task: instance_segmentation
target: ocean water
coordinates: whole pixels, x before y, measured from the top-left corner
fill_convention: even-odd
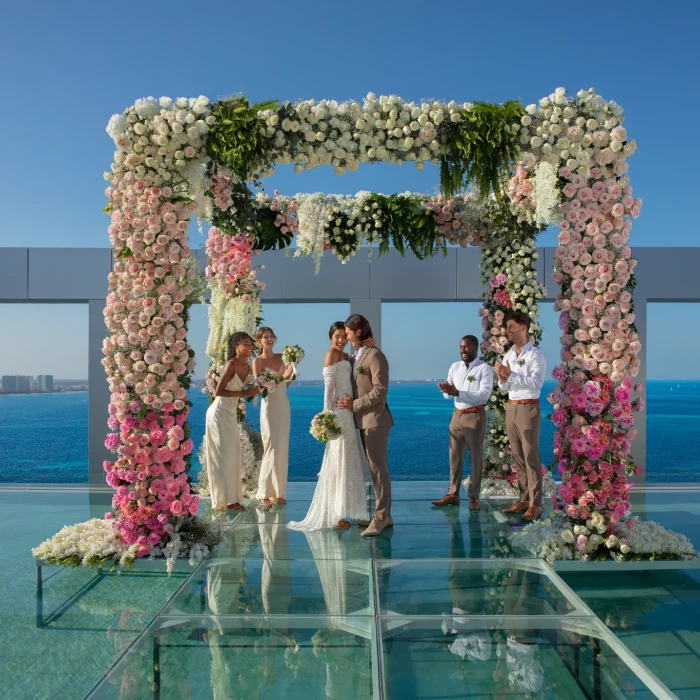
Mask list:
[[[87,483],[87,393],[61,393],[45,395],[0,396],[0,482],[48,482]],[[396,479],[409,480],[445,479],[449,472],[447,430],[452,406],[432,384],[391,384],[389,402],[396,425],[391,434],[389,453],[391,475]],[[700,452],[697,448],[697,440],[700,435],[700,380],[683,381],[650,381],[647,386],[648,416],[647,460],[648,482],[687,482],[700,480]],[[311,437],[308,430],[311,419],[322,407],[323,388],[319,385],[302,385],[289,388],[292,407],[292,430],[290,442],[290,480],[315,480],[322,458],[323,446]],[[192,435],[198,451],[203,436],[208,398],[195,389],[191,396],[193,403],[191,414]],[[544,417],[541,435],[541,452],[544,464],[552,463],[552,424]],[[543,416],[551,411],[545,397],[554,384],[548,381],[542,397]],[[249,419],[258,426],[259,409],[249,405]],[[193,474],[200,470],[196,457],[193,464]]]

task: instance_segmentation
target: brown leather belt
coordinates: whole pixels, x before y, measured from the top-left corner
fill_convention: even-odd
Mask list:
[[[509,401],[510,404],[517,404],[528,405],[537,404],[539,403],[539,399],[521,399],[517,400],[511,399]]]
[[[466,414],[470,414],[477,413],[486,407],[484,405],[480,405],[464,409],[459,409],[455,408],[455,412],[461,415]]]

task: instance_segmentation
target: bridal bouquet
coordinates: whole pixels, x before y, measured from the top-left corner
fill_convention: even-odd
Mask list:
[[[264,369],[255,380],[255,385],[261,389],[261,394],[262,398],[265,398],[277,388],[278,384],[286,380],[280,375],[278,375],[268,369]]]
[[[296,365],[305,357],[305,353],[301,347],[297,345],[290,346],[285,346],[282,356],[284,363],[288,365],[292,365],[294,369],[294,373],[291,378],[295,380],[297,376],[296,371]]]
[[[312,419],[310,432],[314,438],[323,443],[336,439],[341,436],[341,429],[337,415],[333,412],[329,411],[324,411],[319,413]]]

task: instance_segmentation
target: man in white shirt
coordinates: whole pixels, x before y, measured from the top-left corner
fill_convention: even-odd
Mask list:
[[[487,420],[485,408],[493,391],[494,377],[491,367],[477,358],[479,345],[476,336],[468,335],[462,338],[460,344],[460,353],[462,360],[453,364],[450,368],[446,382],[437,384],[446,399],[453,399],[455,408],[449,427],[450,465],[450,485],[447,493],[443,498],[432,503],[439,506],[460,504],[459,494],[466,452],[469,451],[471,466],[469,493],[471,510],[479,510],[479,496],[482,474],[483,448]]]
[[[503,512],[510,513],[524,513],[523,519],[530,521],[538,519],[542,513],[542,470],[539,447],[541,413],[539,399],[546,373],[546,361],[541,351],[527,339],[531,322],[526,313],[517,311],[511,314],[506,325],[506,331],[512,346],[505,355],[503,363],[497,363],[494,368],[498,376],[500,389],[508,391],[509,401],[506,407],[506,429],[511,450],[516,464],[519,493],[518,503]]]

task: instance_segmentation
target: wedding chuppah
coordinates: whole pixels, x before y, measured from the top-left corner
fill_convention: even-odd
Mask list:
[[[208,223],[206,282],[211,292],[208,387],[213,392],[223,372],[228,341],[236,331],[255,336],[264,280],[253,264],[258,251],[287,248],[296,236],[296,256],[312,255],[319,266],[325,250],[346,262],[363,244],[377,247],[380,255],[391,247],[424,258],[442,253],[451,245],[480,247],[484,288],[481,353],[487,365],[498,366],[510,348],[506,325],[511,312],[524,312],[532,321],[527,334],[536,345],[543,333],[536,321],[544,291],[536,276],[536,235],[548,225],[560,227],[552,279],[560,287],[555,306],[560,313],[561,361],[551,373],[559,383],[552,395],[557,485],[553,515],[518,534],[520,546],[549,561],[692,556],[690,543],[650,522],[641,528],[629,514],[630,477],[638,469],[630,455],[635,412],[643,406],[642,386],[635,384],[641,347],[634,325],[634,260],[629,243],[632,218],[638,217],[642,201],[633,197],[626,160],[637,149],[623,125],[622,109],[588,89],[571,97],[560,87],[535,105],[411,101],[369,93],[362,102],[252,103],[240,96],[210,104],[208,98],[144,98],[110,120],[107,130],[117,146],[106,192],[114,261],[105,311],[104,364],[111,393],[107,446],[116,456],[104,463],[107,481],[115,489],[109,538],[100,520],[81,525],[79,539],[70,527],[35,550],[35,556],[54,564],[127,565],[142,557],[201,558],[221,536],[221,524],[199,518],[200,504],[188,474],[193,443],[189,433],[187,396],[195,357],[187,341],[188,308],[201,297],[205,283],[195,269],[188,234],[191,216]],[[279,163],[292,164],[297,172],[329,164],[338,175],[370,162],[440,166],[440,195],[383,194],[268,196],[260,182]],[[489,398],[482,493],[514,494],[515,470],[506,432],[507,383],[504,379]],[[243,484],[257,483],[258,462],[246,446],[240,459]],[[252,446],[243,400],[237,407],[242,442]]]

